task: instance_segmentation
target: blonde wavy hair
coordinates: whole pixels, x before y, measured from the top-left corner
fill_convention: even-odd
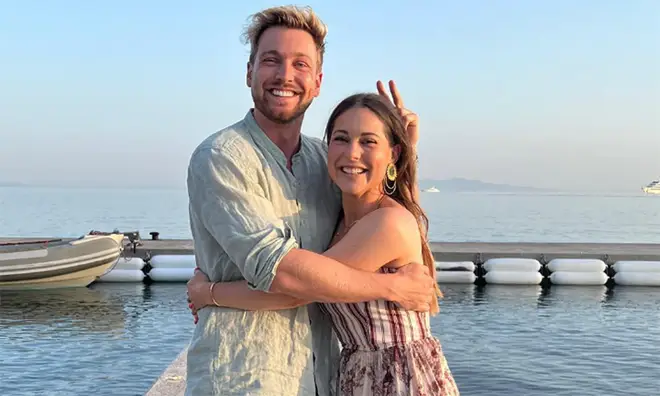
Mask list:
[[[325,50],[325,43],[327,32],[327,27],[310,7],[284,6],[279,6],[265,9],[254,14],[249,18],[250,22],[245,29],[243,36],[244,44],[250,44],[250,54],[249,61],[252,65],[258,49],[259,40],[264,32],[269,28],[274,27],[283,27],[291,29],[299,29],[307,32],[312,36],[317,48],[318,54],[318,65],[319,69],[322,67]]]

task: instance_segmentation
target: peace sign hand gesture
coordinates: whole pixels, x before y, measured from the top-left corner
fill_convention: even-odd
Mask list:
[[[419,127],[418,116],[408,109],[404,108],[403,101],[394,81],[392,80],[389,81],[389,86],[392,97],[391,99],[385,90],[383,82],[379,80],[377,82],[377,89],[380,95],[392,102],[398,110],[400,115],[404,121],[404,125],[408,134],[412,147],[415,148],[418,142],[419,136]]]

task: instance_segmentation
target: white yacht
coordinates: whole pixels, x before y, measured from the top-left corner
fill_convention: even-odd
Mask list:
[[[660,178],[657,179],[652,181],[647,185],[643,187],[642,186],[642,191],[647,194],[656,194],[660,195]]]
[[[431,187],[425,190],[422,191],[424,192],[439,192],[441,191],[434,186]]]

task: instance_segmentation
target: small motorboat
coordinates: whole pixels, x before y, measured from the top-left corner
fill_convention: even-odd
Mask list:
[[[85,235],[81,238],[68,240],[60,239],[38,240],[16,240],[0,243],[0,289],[11,289],[79,287],[86,287],[111,270],[117,263],[122,253],[124,235],[120,233],[111,233],[103,235]]]

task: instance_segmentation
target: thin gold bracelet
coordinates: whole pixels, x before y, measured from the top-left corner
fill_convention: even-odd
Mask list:
[[[212,282],[210,286],[210,295],[212,302],[215,306],[220,306],[220,305],[215,299],[213,295],[213,290],[215,286],[218,282]]]

